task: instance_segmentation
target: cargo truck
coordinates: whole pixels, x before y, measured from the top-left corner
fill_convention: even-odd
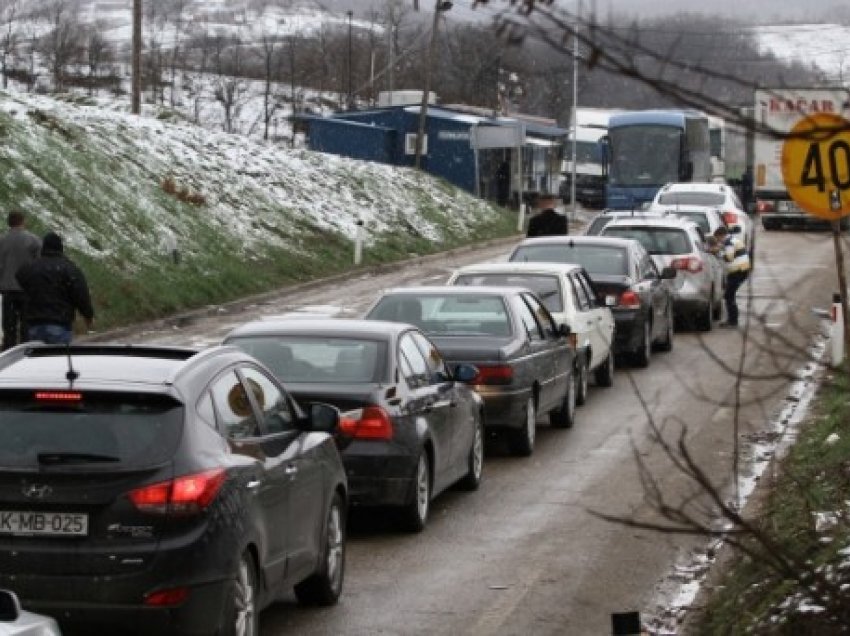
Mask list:
[[[784,140],[783,135],[789,133],[800,120],[812,114],[821,113],[831,113],[850,118],[850,95],[846,89],[838,87],[801,89],[781,88],[756,90],[754,104],[755,108],[754,115],[757,128],[754,144],[754,164],[753,187],[757,213],[765,230],[788,228],[826,228],[831,227],[829,222],[809,214],[792,200],[784,183],[781,163]],[[847,228],[847,218],[842,220],[842,228]]]

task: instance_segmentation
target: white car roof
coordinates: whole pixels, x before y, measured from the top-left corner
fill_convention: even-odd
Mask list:
[[[724,184],[710,183],[689,182],[687,183],[668,183],[659,190],[659,195],[668,192],[700,192],[721,193],[725,194],[728,190],[728,186]]]
[[[663,227],[682,229],[690,229],[696,226],[696,222],[674,216],[662,216],[660,217],[642,217],[613,219],[605,228],[620,226]]]
[[[454,271],[453,276],[465,274],[506,273],[549,274],[565,275],[571,272],[583,269],[581,265],[577,264],[552,263],[540,262],[501,262],[499,263],[481,263],[462,266]]]

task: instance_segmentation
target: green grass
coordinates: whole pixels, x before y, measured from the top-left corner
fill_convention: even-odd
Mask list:
[[[817,397],[813,415],[801,431],[798,440],[782,463],[779,478],[771,487],[758,517],[758,525],[780,548],[781,553],[807,565],[799,570],[825,571],[844,559],[838,552],[850,543],[850,527],[847,517],[828,529],[816,532],[814,512],[842,511],[847,514],[850,497],[850,431],[847,426],[850,421],[850,383],[843,372],[824,383]],[[828,613],[838,618],[838,624],[821,614],[780,611],[783,602],[800,591],[800,583],[791,577],[784,577],[766,565],[767,558],[740,558],[726,571],[700,617],[694,633],[714,636],[738,634],[824,635],[846,633],[845,617],[850,609],[850,599],[843,595],[835,600]],[[850,582],[846,571],[843,580]]]

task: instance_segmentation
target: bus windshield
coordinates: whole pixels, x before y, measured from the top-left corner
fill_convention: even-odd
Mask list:
[[[679,182],[682,130],[673,126],[655,125],[634,125],[609,129],[611,152],[611,161],[609,173],[609,184],[619,186],[659,186],[669,182]]]

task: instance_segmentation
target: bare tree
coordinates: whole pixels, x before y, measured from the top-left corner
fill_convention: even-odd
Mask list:
[[[183,52],[181,45],[185,35],[186,19],[186,10],[191,0],[170,0],[166,5],[164,10],[165,22],[170,25],[173,30],[171,49],[168,55],[169,82],[170,86],[169,93],[170,107],[175,107],[176,102],[177,68],[181,64]]]
[[[2,32],[0,35],[0,72],[2,72],[2,85],[4,89],[8,87],[8,60],[16,53],[17,41],[16,23],[18,4],[18,0],[2,0],[0,3],[0,27],[2,27]]]
[[[64,89],[66,68],[79,57],[84,49],[83,33],[76,10],[76,5],[66,0],[51,0],[44,5],[42,17],[50,27],[50,31],[41,38],[40,44],[41,52],[48,61],[53,78],[54,90],[60,91]]]
[[[100,33],[100,29],[96,27],[95,29],[89,31],[86,50],[89,73],[89,93],[91,94],[95,88],[104,66],[110,64],[114,61],[114,52],[111,45]]]

